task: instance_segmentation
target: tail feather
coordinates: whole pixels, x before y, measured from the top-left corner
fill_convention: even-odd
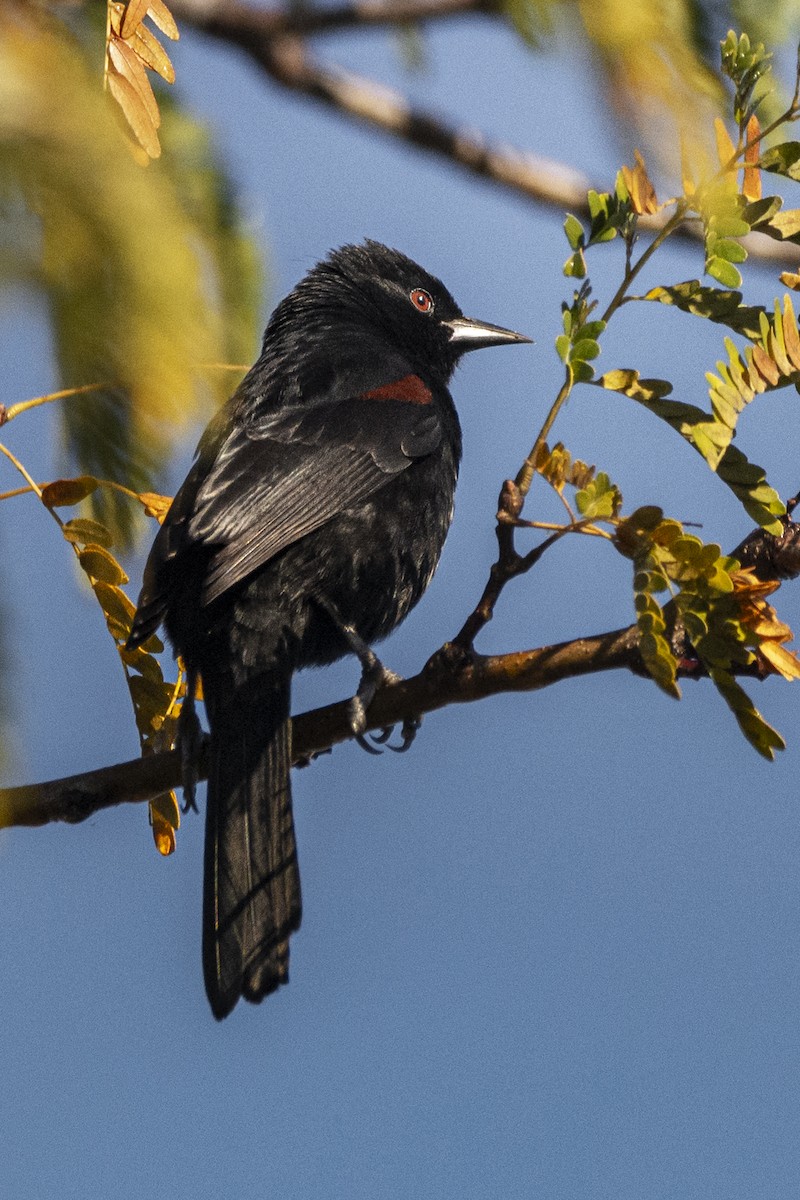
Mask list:
[[[290,678],[258,678],[221,699],[205,692],[211,730],[205,849],[203,960],[206,989],[213,1012],[220,1020],[232,1010],[240,996],[255,1004],[288,980],[289,935],[301,925],[301,899],[290,791],[291,756],[289,706]]]

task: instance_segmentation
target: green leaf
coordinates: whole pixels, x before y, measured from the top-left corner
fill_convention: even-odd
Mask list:
[[[774,196],[767,196],[744,205],[742,209],[742,219],[748,223],[750,228],[758,228],[761,223],[767,221],[782,208],[782,198]]]
[[[710,217],[708,224],[709,231],[716,238],[726,238],[745,237],[750,231],[750,224],[741,216],[732,212],[716,214]]]
[[[598,384],[607,389],[617,391],[644,402],[651,399],[658,399],[668,395],[672,390],[672,385],[667,381],[656,379],[644,379],[640,377],[639,372],[631,369],[618,369],[607,372],[597,380]]]
[[[592,382],[595,374],[593,369],[587,362],[581,361],[575,361],[571,366],[574,382],[579,383],[585,383]]]
[[[587,270],[583,250],[579,250],[565,262],[563,269],[563,274],[568,277],[573,277],[581,279],[586,278]]]
[[[71,543],[82,544],[88,544],[93,543],[103,547],[107,547],[113,545],[113,538],[110,530],[103,524],[95,520],[87,518],[75,518],[65,523],[62,528],[63,537]]]
[[[784,176],[796,181],[800,180],[800,142],[788,142],[770,148],[761,155],[759,164],[763,170]]]
[[[576,251],[584,246],[584,231],[581,222],[573,214],[568,214],[564,224],[564,231],[571,248]]]
[[[592,360],[598,357],[600,353],[600,346],[596,340],[583,337],[573,345],[570,357],[571,361],[578,362]]]
[[[707,463],[732,490],[750,516],[767,531],[779,535],[783,527],[778,519],[786,510],[777,492],[768,485],[762,468],[748,461],[743,453],[730,445],[733,429],[697,407],[663,397],[671,387],[663,381],[642,380],[635,370],[609,371],[595,381],[598,385],[630,396],[672,427],[700,453]]]
[[[730,672],[720,668],[714,668],[708,673],[720,694],[733,713],[746,740],[768,761],[773,761],[775,750],[785,750],[785,742],[779,733],[765,721],[743,689]]]
[[[569,359],[571,344],[569,336],[565,334],[560,334],[555,340],[555,345],[557,353],[562,362],[566,363]]]
[[[656,301],[663,304],[673,305],[683,311],[722,324],[754,340],[760,336],[759,316],[765,311],[763,307],[742,305],[742,292],[705,286],[697,278],[670,286],[653,288],[641,298],[647,301]]]
[[[786,514],[785,506],[778,493],[767,484],[764,469],[750,462],[738,448],[729,445],[717,468],[717,474],[730,487],[752,519],[769,533],[779,536],[783,531],[783,524],[778,518]]]
[[[729,262],[713,254],[706,262],[706,272],[725,286],[731,288],[741,287],[742,279],[740,272]]]
[[[617,515],[622,502],[622,497],[616,485],[612,483],[605,472],[598,472],[596,476],[582,489],[577,492],[575,497],[576,505],[580,514],[587,519],[608,519]]]
[[[719,238],[714,243],[714,254],[728,262],[736,263],[743,262],[747,259],[747,250],[736,241],[728,238]]]

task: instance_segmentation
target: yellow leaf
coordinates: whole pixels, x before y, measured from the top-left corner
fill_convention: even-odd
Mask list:
[[[107,76],[109,90],[121,109],[136,139],[150,158],[157,159],[161,154],[161,149],[156,128],[138,91],[125,77],[119,74],[112,62]]]
[[[794,311],[790,298],[787,294],[784,298],[782,327],[783,331],[785,348],[788,356],[794,367],[800,370],[800,336]]]
[[[128,582],[128,578],[121,566],[117,561],[107,550],[96,544],[89,544],[79,555],[80,564],[84,571],[94,580],[114,586]]]
[[[761,639],[779,642],[791,641],[792,631],[788,625],[778,619],[774,609],[770,605],[762,604],[750,618],[742,621],[752,633]]]
[[[716,142],[717,152],[720,165],[723,169],[727,168],[731,168],[732,160],[734,160],[736,155],[736,149],[725,125],[721,118],[717,117],[714,121],[714,126]]]
[[[111,545],[113,540],[111,533],[101,522],[88,518],[75,518],[62,525],[62,533],[65,539],[74,544],[86,544],[93,543],[107,547]]]
[[[696,193],[696,185],[693,178],[690,162],[690,157],[685,143],[685,139],[682,136],[680,142],[681,173],[683,190],[686,197],[691,198]]]
[[[768,661],[775,671],[788,680],[800,678],[800,661],[794,653],[774,641],[764,641],[758,647],[759,654]]]
[[[49,507],[71,506],[78,503],[97,489],[98,485],[98,480],[89,474],[71,479],[62,479],[50,482],[42,486],[42,502]]]
[[[131,48],[144,63],[162,77],[168,83],[174,83],[175,75],[173,66],[168,56],[156,38],[145,25],[139,25],[131,39],[126,39]]]
[[[176,839],[175,834],[180,825],[180,812],[176,797],[174,792],[168,792],[154,799],[149,803],[150,819],[156,848],[162,855],[167,856],[173,853],[176,847]]]
[[[119,650],[120,657],[129,668],[158,683],[163,682],[163,673],[158,660],[142,646],[130,651],[123,646]]]
[[[170,11],[164,3],[160,0],[149,0],[148,14],[153,22],[161,31],[166,36],[172,40],[178,40],[180,35],[178,28]]]
[[[148,516],[156,518],[160,524],[162,524],[172,504],[172,499],[173,498],[150,492],[138,494],[138,498],[144,507],[145,511]]]
[[[800,274],[790,272],[786,271],[781,273],[779,276],[780,281],[787,287],[794,291],[800,290]]]
[[[161,119],[157,103],[142,60],[137,56],[128,43],[112,35],[108,45],[109,58],[120,75],[127,79],[137,91],[154,127],[159,128]]]
[[[790,209],[776,213],[770,220],[770,225],[779,231],[782,239],[788,239],[793,237],[800,233],[800,209]]]
[[[634,167],[630,168],[625,165],[622,166],[622,175],[635,212],[639,214],[651,214],[656,212],[659,208],[655,190],[646,170],[644,161],[639,151],[634,150]]]
[[[121,25],[121,34],[123,38],[130,38],[147,14],[149,0],[128,0],[122,20]]]
[[[118,2],[114,2],[109,5],[109,20],[112,31],[118,36],[122,37],[122,25],[125,14],[125,5]]]
[[[135,611],[135,607],[128,597],[118,587],[98,581],[93,584],[95,594],[108,621],[113,621],[129,633]]]

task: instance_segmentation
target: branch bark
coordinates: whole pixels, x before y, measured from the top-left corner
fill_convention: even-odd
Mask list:
[[[638,631],[633,627],[531,650],[486,657],[465,653],[450,642],[444,645],[417,676],[382,688],[368,711],[369,730],[381,729],[453,704],[473,702],[499,693],[536,691],[565,679],[610,670],[625,669],[644,674],[638,651]],[[178,751],[171,751],[52,781],[0,790],[0,827],[44,825],[56,821],[77,823],[105,808],[124,803],[143,802],[181,785],[181,766]],[[351,738],[347,700],[298,715],[293,722],[293,760],[299,764]],[[201,756],[197,779],[207,778],[207,766]]]
[[[472,638],[491,618],[494,605],[508,581],[529,569],[554,539],[550,538],[522,558],[513,549],[513,528],[500,519],[498,523],[499,556],[481,600],[455,640],[440,647],[417,676],[381,688],[367,713],[369,730],[380,730],[454,704],[469,703],[504,693],[537,691],[569,678],[622,669],[649,679],[638,649],[638,628],[634,625],[597,635],[503,655],[481,656],[472,649]],[[181,786],[181,761],[179,751],[170,751],[51,781],[0,790],[0,827],[36,827],[58,821],[76,824],[103,809],[123,803],[141,803]],[[796,578],[800,573],[800,526],[786,517],[783,536],[777,538],[757,529],[732,553],[764,580]],[[294,764],[301,764],[351,738],[348,701],[341,701],[294,717],[292,739]],[[674,651],[680,662],[678,676],[698,680],[706,673],[693,656],[682,629],[671,629]],[[501,494],[501,515],[516,512],[516,498],[507,481]],[[768,670],[760,660],[736,670],[736,674],[762,680]],[[207,764],[201,751],[197,774],[198,782],[207,779]],[[672,602],[664,610],[671,624],[676,614]],[[799,502],[796,497],[787,503],[791,513]]]

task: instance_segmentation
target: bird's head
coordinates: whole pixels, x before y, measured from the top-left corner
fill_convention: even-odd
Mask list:
[[[293,313],[317,316],[333,334],[347,337],[348,330],[375,337],[399,350],[414,366],[447,382],[462,353],[489,346],[531,342],[528,337],[486,322],[467,318],[442,282],[403,254],[380,243],[368,240],[362,245],[347,245],[334,251],[305,277],[284,304],[289,304]]]

